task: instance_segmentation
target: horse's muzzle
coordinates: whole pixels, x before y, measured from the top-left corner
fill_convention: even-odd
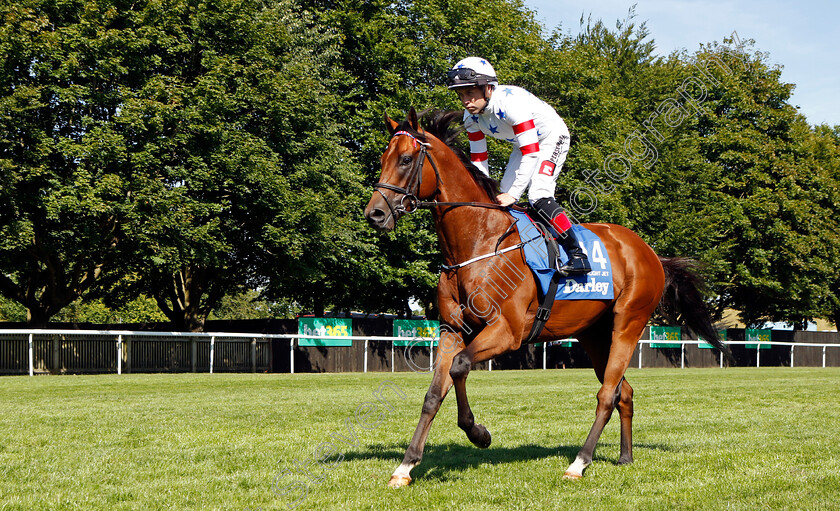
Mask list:
[[[396,219],[392,210],[386,202],[377,197],[373,197],[365,210],[365,217],[370,225],[376,229],[382,231],[391,231],[395,227]]]
[[[381,230],[390,231],[393,227],[393,222],[388,222],[393,216],[379,208],[375,208],[365,214],[367,220],[372,227]]]

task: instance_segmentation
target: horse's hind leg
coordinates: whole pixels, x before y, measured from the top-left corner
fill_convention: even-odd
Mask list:
[[[626,379],[622,379],[620,397],[617,404],[621,423],[620,450],[619,464],[628,464],[633,462],[632,447],[632,428],[633,406],[633,390]]]

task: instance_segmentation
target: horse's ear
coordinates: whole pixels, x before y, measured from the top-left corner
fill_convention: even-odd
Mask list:
[[[418,132],[421,132],[419,125],[417,113],[414,107],[411,107],[410,111],[409,111],[407,119],[411,128]]]
[[[387,113],[384,114],[384,118],[386,125],[386,127],[391,134],[392,135],[395,133],[399,124],[395,121],[389,117]]]

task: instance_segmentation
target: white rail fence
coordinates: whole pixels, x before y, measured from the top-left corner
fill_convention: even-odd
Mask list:
[[[776,341],[762,342],[758,343],[755,341],[727,341],[726,343],[729,347],[740,345],[745,346],[748,351],[754,351],[756,358],[755,367],[761,367],[761,351],[773,346],[788,346],[790,350],[790,358],[789,367],[795,367],[795,348],[821,348],[822,352],[822,368],[827,367],[826,363],[827,357],[827,348],[840,348],[840,344],[832,343],[783,342]],[[686,353],[685,349],[687,345],[695,345],[705,347],[710,346],[705,341],[693,340],[668,341],[656,340],[639,340],[638,357],[638,368],[643,368],[643,350],[641,346],[655,344],[680,344],[680,367],[685,369],[685,359]],[[724,368],[724,357],[723,353],[715,349],[718,353],[720,367]],[[652,350],[661,348],[648,348]]]
[[[272,353],[270,343],[272,339],[289,339],[290,372],[295,373],[295,340],[301,338],[301,334],[288,334],[163,332],[104,330],[90,330],[10,329],[0,331],[0,370],[20,372],[20,361],[27,360],[30,377],[36,373],[36,360],[40,362],[38,372],[82,371],[89,372],[141,372],[167,370],[188,370],[184,361],[189,360],[189,371],[196,372],[200,368],[211,373],[220,371],[264,371],[270,368]],[[755,367],[761,367],[761,351],[770,346],[788,346],[790,351],[789,367],[794,367],[796,349],[822,349],[822,367],[826,367],[828,348],[840,348],[840,344],[829,343],[728,341],[727,345],[755,345],[755,361]],[[438,339],[377,336],[326,336],[306,335],[312,339],[340,339],[364,342],[364,372],[368,371],[369,344],[376,342],[390,343],[390,370],[394,372],[396,352],[403,356],[404,347],[395,347],[395,341],[430,341]],[[663,344],[663,340],[640,340],[635,356],[637,368],[642,368],[644,359],[662,348],[650,346]],[[686,346],[695,345],[709,347],[704,341],[682,340],[666,342],[669,346],[678,344],[680,353],[680,368],[686,368]],[[561,345],[569,347],[576,339],[565,339],[542,344],[542,368],[547,369],[549,347]],[[434,367],[434,353],[429,351],[429,371]],[[725,364],[723,354],[719,352],[719,365],[722,369]],[[493,363],[489,360],[488,370],[493,370]]]
[[[28,375],[35,375],[37,360],[39,372],[117,372],[115,373],[178,370],[197,372],[200,368],[208,368],[211,373],[215,370],[230,371],[267,370],[270,364],[270,338],[260,334],[167,332],[95,330],[8,329],[0,331],[0,370],[7,372],[22,360],[28,361]]]

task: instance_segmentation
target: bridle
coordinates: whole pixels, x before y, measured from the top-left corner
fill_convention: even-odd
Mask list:
[[[413,141],[415,147],[420,146],[418,157],[416,158],[409,174],[408,183],[408,188],[399,187],[388,183],[378,182],[373,185],[375,191],[381,195],[388,205],[395,220],[403,214],[412,212],[421,207],[427,207],[429,203],[421,201],[417,198],[422,184],[423,167],[427,158],[435,172],[437,182],[435,196],[439,193],[439,185],[441,181],[439,170],[435,162],[428,153],[427,148],[432,145],[420,140],[410,132],[404,131],[398,131],[393,134],[392,138],[402,135],[410,137]],[[396,192],[401,195],[399,202],[395,203],[381,191],[382,188]]]
[[[413,212],[419,209],[428,209],[445,206],[453,207],[466,206],[481,207],[495,209],[508,209],[498,204],[479,202],[453,202],[421,201],[417,198],[422,184],[423,166],[427,159],[431,164],[436,176],[436,188],[433,197],[440,193],[439,187],[442,182],[438,166],[427,150],[432,145],[419,139],[408,131],[397,131],[391,136],[409,136],[414,142],[415,147],[420,146],[419,153],[410,171],[407,188],[396,186],[388,183],[378,182],[373,185],[374,191],[379,193],[386,202],[395,221],[404,214]],[[384,188],[402,195],[397,202],[393,201],[380,190]]]

